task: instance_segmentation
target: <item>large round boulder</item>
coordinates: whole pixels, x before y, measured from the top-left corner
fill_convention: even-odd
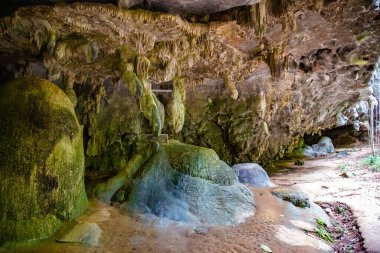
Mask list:
[[[253,163],[244,163],[240,164],[237,164],[232,167],[237,175],[240,183],[242,183],[248,185],[259,187],[273,187],[275,186],[270,180],[267,173],[260,165]]]
[[[247,217],[254,214],[255,210],[253,195],[245,186],[239,183],[233,170],[223,162],[219,158],[212,150],[172,141],[158,150],[144,167],[141,177],[134,181],[128,202],[123,205],[127,210],[137,213],[151,214],[173,220],[196,223],[217,224],[223,225],[240,223]]]
[[[46,238],[52,235],[66,220],[74,218],[83,212],[87,203],[87,198],[84,187],[84,157],[82,133],[82,128],[77,119],[72,103],[62,90],[49,81],[37,78],[22,78],[13,80],[0,86],[0,245]]]

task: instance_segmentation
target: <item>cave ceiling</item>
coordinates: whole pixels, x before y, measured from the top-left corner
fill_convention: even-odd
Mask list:
[[[279,147],[289,145],[292,138],[336,126],[337,114],[347,112],[361,100],[366,100],[371,93],[368,83],[380,53],[380,11],[372,9],[371,1],[350,0],[328,1],[269,1],[257,3],[253,1],[229,1],[228,5],[215,1],[182,1],[172,0],[144,2],[132,1],[120,3],[121,6],[137,6],[174,13],[157,12],[148,10],[119,8],[116,3],[58,3],[54,5],[35,5],[22,7],[0,20],[0,55],[2,75],[10,78],[31,75],[38,75],[57,82],[69,77],[77,84],[86,83],[100,85],[106,80],[116,83],[121,81],[123,73],[119,62],[127,62],[137,70],[136,57],[144,57],[149,64],[147,77],[153,85],[164,84],[179,76],[185,80],[189,95],[189,102],[194,94],[211,97],[213,93],[224,94],[231,100],[241,101],[252,96],[264,97],[262,108],[257,110],[249,108],[242,115],[253,110],[258,118],[258,128],[262,133],[256,138],[254,134],[243,138],[240,151],[244,153],[257,153],[258,148],[251,143],[268,147],[270,133],[278,143],[273,145],[278,154]],[[221,129],[228,131],[229,123]],[[286,137],[286,141],[277,141]],[[260,143],[263,138],[266,144]]]

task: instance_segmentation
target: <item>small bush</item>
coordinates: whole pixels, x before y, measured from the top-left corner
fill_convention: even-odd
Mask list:
[[[370,155],[366,157],[363,161],[363,164],[366,165],[370,166],[372,169],[376,170],[380,170],[380,156],[376,154],[377,155]]]
[[[316,221],[317,225],[316,230],[317,235],[322,239],[327,241],[331,243],[334,243],[334,240],[332,235],[326,230],[327,226],[324,220],[320,218],[317,218]]]

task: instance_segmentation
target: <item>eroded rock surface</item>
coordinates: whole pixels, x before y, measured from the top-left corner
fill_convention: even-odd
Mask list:
[[[172,135],[181,141],[214,149],[222,159],[229,163],[260,161],[269,160],[293,151],[298,144],[299,137],[339,125],[338,116],[350,116],[359,101],[367,100],[372,91],[367,85],[380,52],[379,12],[372,9],[371,2],[351,1],[303,1],[276,8],[268,0],[266,6],[261,3],[210,15],[207,20],[197,17],[188,22],[176,15],[138,10],[122,10],[113,5],[82,3],[67,5],[26,7],[18,10],[13,16],[2,18],[0,33],[0,55],[3,78],[28,75],[37,75],[47,77],[63,87],[72,97],[71,86],[75,91],[77,98],[77,112],[81,121],[85,126],[87,165],[98,169],[113,170],[124,163],[147,133],[151,133],[152,119],[159,119],[165,133],[182,131]],[[145,95],[155,101],[149,110],[141,105],[141,87],[143,83]],[[174,91],[173,85],[178,78],[184,81],[185,89]],[[166,120],[162,122],[162,104],[165,109]]]
[[[37,78],[22,78],[11,81],[0,87],[0,220],[0,244],[26,242],[38,239],[44,239],[50,236],[61,226],[64,221],[75,218],[85,210],[87,203],[87,198],[84,187],[84,158],[82,128],[79,124],[70,100],[59,88],[49,81]]]
[[[255,213],[255,209],[253,196],[249,189],[238,183],[237,176],[229,166],[220,161],[215,152],[209,149],[188,145],[173,141],[163,146],[147,163],[144,167],[141,177],[134,181],[128,200],[124,205],[126,209],[135,213],[151,214],[177,221],[211,224],[228,225],[241,223],[248,217]]]

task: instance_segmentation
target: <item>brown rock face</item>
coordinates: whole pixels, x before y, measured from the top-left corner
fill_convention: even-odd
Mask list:
[[[2,19],[0,25],[0,56],[2,69],[0,77],[6,78],[25,75],[37,75],[47,77],[71,92],[73,86],[78,98],[77,111],[86,129],[88,165],[104,169],[112,169],[122,165],[140,140],[151,131],[146,120],[141,115],[135,98],[139,99],[139,79],[144,80],[144,90],[150,90],[150,86],[167,113],[173,99],[170,92],[175,78],[185,80],[187,93],[179,103],[184,103],[186,108],[185,121],[182,131],[172,136],[190,143],[213,148],[227,162],[267,160],[283,154],[288,146],[290,151],[297,143],[299,137],[336,126],[339,113],[349,116],[352,107],[362,100],[367,100],[371,92],[368,83],[380,53],[380,11],[372,10],[370,1],[349,0],[335,1],[301,1],[291,5],[286,1],[281,1],[282,5],[275,5],[276,1],[268,1],[215,14],[191,17],[189,22],[174,14],[158,13],[140,10],[124,10],[111,5],[80,3],[68,5],[26,7],[20,9],[13,15]],[[159,4],[163,9],[181,13],[178,9],[187,5],[180,5],[174,0]],[[163,132],[171,132],[170,115],[166,115],[170,119],[165,121]],[[211,1],[203,10],[213,9],[218,1]],[[240,1],[230,1],[234,5],[241,5]]]
[[[207,1],[201,0],[164,0],[166,1],[158,0],[150,0],[146,1],[140,0],[119,0],[117,4],[121,7],[128,8],[136,6],[141,6],[146,8],[158,10],[166,12],[175,13],[183,15],[192,14],[207,14],[219,12],[227,10],[234,7],[241,6],[246,6],[255,4],[259,2],[259,0],[228,0],[230,1],[216,0]]]

